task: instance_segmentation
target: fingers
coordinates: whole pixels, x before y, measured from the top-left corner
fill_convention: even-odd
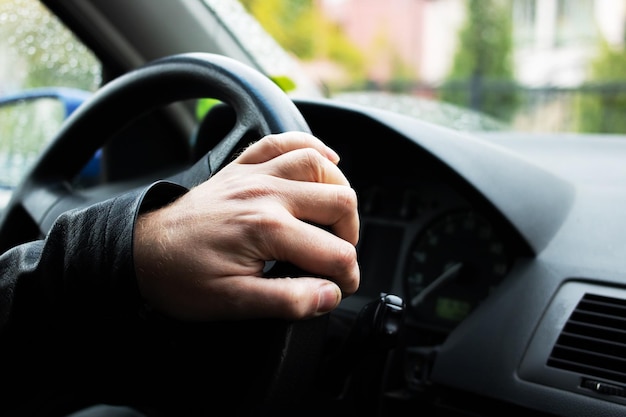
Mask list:
[[[339,287],[334,283],[324,279],[309,277],[293,278],[266,278],[241,276],[224,278],[218,282],[212,282],[210,291],[214,296],[219,294],[219,297],[212,297],[210,304],[204,299],[197,298],[199,302],[195,305],[196,311],[190,312],[191,318],[208,316],[220,319],[276,318],[294,320],[313,318],[324,314],[334,309],[339,305],[342,296]],[[202,288],[197,292],[202,295]]]
[[[250,146],[233,161],[209,179],[160,210],[140,216],[136,230],[135,258],[140,291],[145,300],[156,309],[178,318],[203,320],[266,317],[293,319],[314,317],[334,309],[343,297],[354,293],[359,286],[360,276],[356,250],[359,234],[359,223],[356,194],[338,165],[339,156],[318,139],[306,133],[291,132],[267,136]],[[285,261],[315,276],[263,278],[263,264],[269,260]]]
[[[247,169],[243,195],[253,194],[258,195],[269,194],[280,197],[280,206],[286,206],[292,216],[316,224],[330,227],[335,234],[356,246],[358,239],[359,221],[357,211],[357,197],[344,174],[327,156],[321,153],[330,149],[315,137],[301,132],[290,132],[285,134],[268,136],[252,145],[230,166],[225,168],[225,172],[243,167]],[[252,175],[266,175],[256,179]],[[304,144],[314,146],[301,148]],[[249,161],[266,161],[254,163]]]
[[[317,138],[309,134],[302,132],[289,132],[278,134],[265,136],[264,138],[250,145],[235,161],[243,164],[252,164],[265,162],[276,157],[294,150],[306,148],[311,148],[316,150],[330,161],[337,165],[340,158],[336,152],[327,146]]]
[[[349,183],[342,171],[332,162],[313,148],[296,149],[280,155],[264,163],[267,173],[277,177],[300,181],[334,184],[349,186]]]
[[[286,222],[281,229],[272,234],[268,238],[276,255],[275,259],[293,264],[310,273],[324,277],[336,283],[345,297],[354,293],[358,288],[360,280],[360,271],[358,266],[356,249],[354,245],[316,226],[294,220],[293,222]]]
[[[279,180],[281,192],[282,204],[288,212],[284,214],[301,220],[331,229],[334,234],[355,246],[359,238],[359,219],[357,209],[357,197],[355,191],[350,187],[328,184]],[[295,228],[292,233],[296,235],[302,224],[285,223]]]
[[[275,210],[277,218],[271,231],[267,231],[267,244],[272,252],[272,259],[288,262],[312,273],[327,277],[339,285],[344,295],[352,294],[358,288],[359,276],[355,247],[358,241],[359,227],[356,195],[343,173],[336,165],[339,159],[337,154],[313,136],[299,132],[291,132],[283,134],[267,136],[247,149],[235,162],[262,165],[265,173],[273,177],[274,184],[271,188],[281,199],[281,203]],[[332,230],[332,234],[316,226],[327,226]]]

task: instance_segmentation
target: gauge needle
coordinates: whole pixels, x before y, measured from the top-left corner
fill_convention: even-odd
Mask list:
[[[426,287],[417,295],[411,299],[411,306],[416,307],[420,304],[431,294],[437,289],[446,283],[456,278],[461,270],[463,263],[457,262],[450,267],[444,270],[444,272],[433,281]]]

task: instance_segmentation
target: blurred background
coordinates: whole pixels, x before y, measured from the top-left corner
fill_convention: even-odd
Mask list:
[[[451,103],[487,114],[521,131],[538,131],[626,133],[626,52],[624,48],[626,15],[626,2],[621,0],[240,0],[281,45],[300,59],[311,76],[322,84],[329,94],[363,91],[391,92]]]
[[[472,127],[482,129],[512,129],[520,131],[626,133],[626,52],[625,47],[626,0],[205,0],[206,5],[222,10],[227,17],[247,12],[297,63],[324,95],[393,109],[427,119],[434,119],[436,111],[460,109],[481,114],[485,122]],[[0,62],[0,95],[33,87],[57,85],[94,91],[103,79],[98,61],[34,0],[0,0],[0,55],[14,58]],[[249,26],[250,20],[231,19],[234,26]],[[30,17],[30,26],[23,25],[25,15]]]

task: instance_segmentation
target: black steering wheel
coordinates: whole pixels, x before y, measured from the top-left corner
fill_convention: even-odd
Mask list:
[[[70,116],[58,134],[14,192],[0,219],[0,248],[4,250],[23,242],[46,234],[57,217],[66,210],[91,204],[125,191],[118,186],[109,192],[83,193],[72,187],[72,180],[97,150],[131,121],[153,110],[178,101],[208,97],[215,98],[231,106],[236,115],[235,126],[220,142],[195,164],[174,178],[180,184],[190,187],[205,180],[222,167],[242,145],[241,140],[253,131],[259,138],[267,134],[294,130],[310,132],[308,125],[295,105],[281,89],[261,73],[235,60],[222,56],[204,53],[189,53],[162,58],[123,75],[104,86]],[[291,323],[271,320],[237,325],[230,323],[212,324],[189,332],[181,329],[178,339],[167,343],[188,345],[176,349],[178,354],[193,354],[209,356],[205,348],[219,344],[223,345],[205,367],[189,360],[181,362],[197,369],[181,370],[181,363],[167,367],[169,378],[187,377],[187,372],[197,373],[196,390],[185,387],[188,402],[194,394],[205,393],[204,402],[215,401],[214,395],[240,400],[241,404],[233,404],[235,410],[247,401],[257,402],[271,409],[273,404],[296,403],[309,382],[315,366],[313,359],[321,347],[325,327],[323,319]],[[219,354],[241,355],[239,364],[230,364]]]
[[[182,185],[191,186],[201,182],[221,167],[239,146],[242,138],[249,132],[256,132],[260,136],[292,130],[310,132],[308,125],[294,104],[279,87],[262,74],[240,62],[224,56],[204,53],[189,53],[159,59],[109,82],[73,113],[15,190],[0,219],[0,250],[4,250],[17,244],[44,235],[58,216],[67,209],[87,205],[102,199],[101,193],[93,200],[70,186],[72,180],[100,147],[116,133],[120,131],[131,121],[157,108],[182,100],[210,97],[223,101],[233,108],[237,116],[236,125],[228,135],[197,164],[177,179]]]

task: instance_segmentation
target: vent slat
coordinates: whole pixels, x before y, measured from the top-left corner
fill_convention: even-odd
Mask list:
[[[576,362],[549,359],[547,365],[549,366],[558,368],[587,375],[590,375],[595,377],[613,381],[620,383],[626,383],[626,376],[623,374],[614,372],[610,370],[601,368],[597,368]]]
[[[614,298],[592,294],[586,294],[579,304],[579,307],[584,310],[586,305],[594,305],[598,307],[592,308],[595,311],[603,309],[605,306],[619,308],[626,310],[626,300]]]
[[[585,294],[574,309],[557,340],[547,361],[548,366],[623,383],[626,383],[626,300],[607,297],[591,294]]]
[[[586,333],[580,331],[583,329],[577,329],[580,330],[576,332],[563,331],[558,339],[557,344],[570,345],[580,349],[592,350],[596,350],[603,353],[626,357],[626,344],[611,338],[601,336],[609,336],[602,332],[600,333],[595,332],[596,328]]]
[[[614,355],[599,353],[595,351],[586,350],[557,344],[553,350],[551,355],[551,359],[573,361],[577,361],[596,368],[604,368],[612,370],[614,372],[626,375],[626,362],[622,357],[618,357]]]
[[[624,328],[623,326],[626,325],[626,317],[620,317],[612,315],[588,312],[583,312],[575,310],[569,319],[575,322],[586,323],[590,323],[598,326],[620,330]],[[622,313],[626,314],[626,310]]]
[[[577,323],[573,323],[565,326],[562,332],[561,336],[568,337],[577,337],[600,341],[605,343],[609,343],[617,349],[622,347],[626,347],[626,334],[602,327],[598,326],[585,325],[581,325]]]

